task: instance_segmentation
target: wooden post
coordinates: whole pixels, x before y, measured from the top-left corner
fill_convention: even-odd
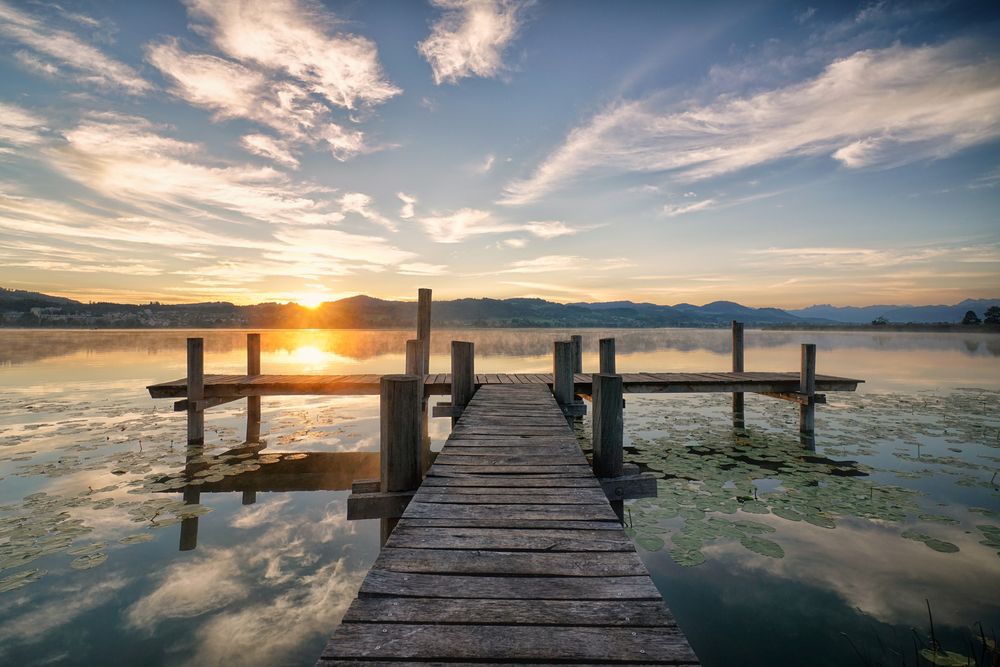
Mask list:
[[[261,396],[249,396],[247,400],[247,419],[246,440],[249,444],[259,442],[260,438],[261,414]],[[261,341],[259,333],[248,333],[247,338],[247,376],[261,375]]]
[[[732,370],[736,373],[740,373],[744,372],[744,325],[740,322],[732,320]],[[745,416],[744,393],[740,392],[733,392],[732,401],[733,422],[734,428],[744,428],[745,424]]]
[[[553,362],[553,394],[561,408],[572,404],[574,393],[573,364],[573,356],[572,343],[568,341],[556,341],[554,345]]]
[[[405,373],[409,375],[424,375],[422,355],[423,349],[423,341],[419,339],[406,340],[405,355]]]
[[[418,293],[417,337],[422,343],[422,367],[419,374],[424,375],[428,374],[429,368],[431,325],[432,290],[428,288],[419,288]]]
[[[187,417],[187,434],[189,446],[202,446],[204,442],[204,414],[202,402],[204,398],[204,342],[202,338],[187,338],[187,398],[188,402]]]
[[[430,445],[428,415],[427,409],[428,405],[424,389],[425,374],[423,372],[423,342],[419,339],[406,340],[405,367],[405,374],[420,377],[419,395],[420,401],[419,410],[421,422],[421,470],[424,474],[430,468]]]
[[[571,335],[570,340],[572,346],[573,362],[573,374],[582,373],[582,335]],[[583,404],[583,399],[578,396],[574,393],[573,403]]]
[[[256,503],[256,491],[254,490],[242,491],[242,505],[251,505]]]
[[[380,380],[380,461],[381,465],[380,488],[383,493],[414,490],[420,485],[422,477],[420,462],[420,450],[419,395],[420,377],[413,375],[385,375]],[[383,519],[381,523],[383,544],[397,523],[398,519]]]
[[[453,409],[463,410],[471,400],[475,390],[474,347],[473,342],[451,341],[451,402]],[[456,424],[459,418],[459,414],[452,414],[452,426]]]
[[[623,411],[622,407],[623,387],[622,376],[613,374],[595,374],[592,376],[593,398],[592,430],[593,436],[593,467],[595,475],[600,478],[618,477],[622,475],[623,467]]]
[[[599,372],[602,374],[616,374],[616,367],[615,338],[602,338],[599,342]]]
[[[800,392],[808,398],[808,402],[800,405],[800,433],[807,435],[813,435],[815,428],[815,402],[814,402],[816,383],[815,377],[816,373],[816,344],[802,344],[801,349]]]

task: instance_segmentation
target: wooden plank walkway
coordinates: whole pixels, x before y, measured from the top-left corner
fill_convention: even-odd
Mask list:
[[[378,395],[381,375],[204,375],[204,397],[209,398],[231,398],[276,395]],[[715,372],[709,373],[623,373],[623,392],[629,393],[762,392],[777,393],[798,392],[800,382],[800,373],[782,372]],[[514,385],[552,385],[552,374],[499,374],[476,374],[476,386]],[[854,391],[863,380],[816,374],[816,391]],[[152,398],[181,398],[186,396],[186,380],[182,379],[147,386]],[[451,395],[451,374],[427,374],[424,386],[425,395]],[[590,374],[577,373],[574,378],[574,392],[580,394],[592,394]]]
[[[698,661],[626,535],[547,386],[542,382],[485,383],[477,391],[383,549],[317,665],[371,664],[484,663],[551,664],[650,664],[695,665]]]

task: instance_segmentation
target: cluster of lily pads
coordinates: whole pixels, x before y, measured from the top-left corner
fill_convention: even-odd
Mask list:
[[[106,562],[110,549],[155,540],[153,531],[211,512],[210,507],[173,497],[156,495],[223,481],[227,477],[249,473],[284,459],[303,458],[306,454],[231,450],[241,445],[243,407],[236,404],[215,409],[206,424],[207,446],[190,450],[184,444],[184,416],[164,411],[164,405],[135,406],[135,388],[97,400],[81,400],[79,394],[41,400],[26,394],[0,405],[0,422],[13,425],[0,434],[0,481],[9,476],[33,481],[34,492],[0,506],[0,594],[37,582],[48,573],[35,562],[59,552],[71,557],[68,564],[71,569],[89,569]],[[332,422],[339,438],[354,437],[349,425],[355,418],[328,406],[322,411],[292,410],[271,422],[272,439],[288,444],[302,440],[318,442],[320,434],[329,437],[329,430],[317,431],[312,424]],[[143,530],[114,539],[94,539],[94,511],[110,512],[142,526]],[[94,489],[83,480],[101,479],[102,486]]]
[[[951,507],[908,485],[908,480],[937,476],[981,493],[984,505],[1000,503],[1000,483],[994,482],[1000,459],[994,453],[1000,446],[1000,393],[981,390],[963,390],[942,394],[861,394],[831,397],[831,405],[819,408],[816,447],[805,446],[797,433],[797,410],[785,402],[748,395],[746,428],[732,427],[728,395],[630,396],[625,419],[627,439],[626,460],[659,475],[657,497],[630,503],[631,533],[639,547],[652,551],[665,548],[676,563],[689,567],[704,562],[703,546],[718,540],[734,540],[761,556],[783,558],[773,518],[833,529],[844,516],[900,525],[902,538],[917,540],[936,552],[955,553],[960,547],[934,535],[934,525],[959,524],[972,514],[993,519],[998,513],[988,507]],[[1000,544],[1000,526],[979,523],[986,547],[994,548]],[[754,521],[750,515],[769,515],[768,522]],[[581,437],[588,438],[586,422],[582,423]],[[894,459],[900,466],[884,465]]]

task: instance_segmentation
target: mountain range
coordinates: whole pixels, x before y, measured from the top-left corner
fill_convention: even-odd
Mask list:
[[[434,301],[433,318],[435,326],[522,327],[674,327],[723,326],[735,319],[749,326],[791,326],[868,324],[880,316],[893,323],[958,323],[969,309],[981,317],[989,306],[1000,306],[1000,299],[968,300],[952,305],[927,306],[883,305],[860,307],[811,306],[803,309],[753,308],[729,301],[717,301],[700,306],[684,303],[669,306],[628,301],[559,304],[535,298],[483,299],[464,299]],[[220,302],[167,305],[156,303],[144,304],[84,303],[71,299],[34,292],[0,289],[0,324],[11,326],[211,327],[356,328],[392,328],[412,326],[417,308],[415,302],[391,301],[361,295],[326,303],[311,309],[292,303],[265,303],[243,306]]]

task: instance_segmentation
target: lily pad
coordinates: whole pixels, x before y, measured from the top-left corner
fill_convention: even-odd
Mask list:
[[[779,559],[784,557],[784,552],[781,546],[775,542],[767,539],[755,536],[747,536],[741,540],[741,544],[748,549],[754,552],[767,557]]]

